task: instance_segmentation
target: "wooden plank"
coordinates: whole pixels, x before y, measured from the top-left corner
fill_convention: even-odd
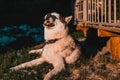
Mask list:
[[[117,24],[113,23],[88,23],[87,21],[86,26],[86,27],[91,28],[93,28],[105,30],[113,32],[119,33],[120,36],[120,23],[115,23]]]
[[[113,59],[119,61],[120,61],[120,37],[111,37],[107,42],[105,47],[103,47],[102,52],[103,54],[109,52],[111,54],[112,58]]]
[[[120,35],[120,28],[112,27],[100,26],[89,26],[89,28],[93,28],[105,30],[117,33]]]
[[[109,24],[105,23],[96,23],[84,22],[80,22],[78,23],[79,27],[92,28],[100,29],[109,31],[117,33],[120,35],[120,24],[118,23],[119,24],[115,23],[117,24],[113,23]]]
[[[120,35],[116,33],[111,32],[99,29],[98,30],[98,36],[101,37],[120,37]]]
[[[120,37],[111,37],[110,41],[111,39],[111,54],[113,59],[120,61]]]
[[[90,25],[94,25],[99,26],[97,25],[103,26],[116,27],[120,28],[120,23],[104,23],[92,22],[87,22],[85,23],[89,26]]]

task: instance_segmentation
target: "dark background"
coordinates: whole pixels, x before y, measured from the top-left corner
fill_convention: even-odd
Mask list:
[[[73,14],[73,9],[74,1],[76,0],[0,0],[0,52],[5,52],[12,49],[19,49],[25,47],[32,46],[38,44],[42,42],[44,42],[44,32],[43,27],[42,25],[44,16],[48,13],[53,12],[57,12],[63,15],[64,16],[68,16]],[[71,25],[70,23],[69,25]]]
[[[0,0],[0,26],[15,25],[23,24],[34,25],[38,25],[43,22],[43,17],[46,13],[51,12],[58,12],[62,14],[63,16],[67,16],[72,14],[72,7],[73,9],[72,5],[74,0]]]

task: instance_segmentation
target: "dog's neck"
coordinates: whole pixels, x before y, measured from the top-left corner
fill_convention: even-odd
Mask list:
[[[67,34],[68,36],[68,29],[66,28],[63,27],[65,26],[62,26],[57,28],[51,29],[44,28],[44,37],[46,41],[50,40],[59,39],[65,37]]]

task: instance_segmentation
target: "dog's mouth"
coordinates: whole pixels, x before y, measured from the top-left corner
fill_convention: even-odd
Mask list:
[[[50,27],[54,27],[56,25],[53,23],[44,23],[44,25]]]

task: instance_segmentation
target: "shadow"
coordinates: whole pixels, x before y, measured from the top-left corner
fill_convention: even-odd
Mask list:
[[[79,42],[79,44],[82,48],[83,57],[84,55],[86,58],[90,58],[95,56],[99,51],[101,51],[104,46],[106,46],[106,44],[109,39],[108,37],[98,37],[97,34],[97,29],[89,29],[87,33],[87,36],[85,41]]]

